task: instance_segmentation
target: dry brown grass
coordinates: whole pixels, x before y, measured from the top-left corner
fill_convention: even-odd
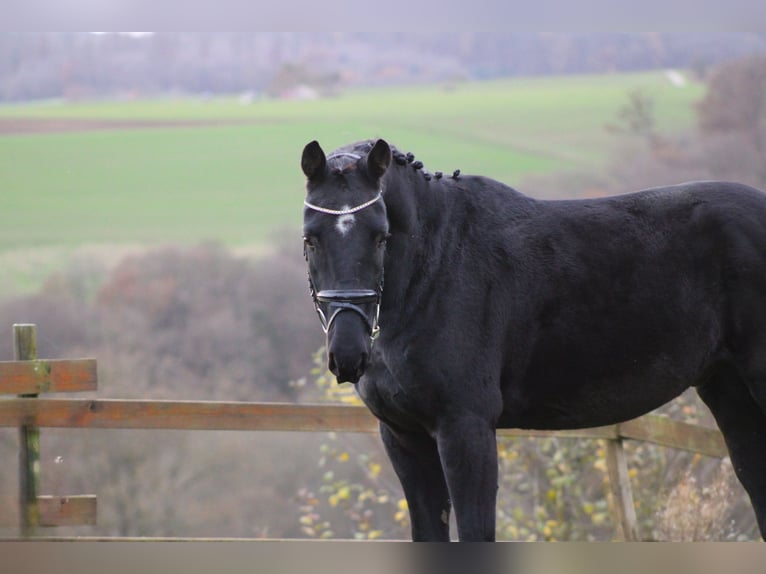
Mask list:
[[[732,486],[735,479],[730,460],[725,458],[707,485],[701,485],[690,469],[669,492],[665,505],[656,515],[655,528],[655,539],[665,541],[716,541],[729,539],[733,526],[729,518],[734,492]]]

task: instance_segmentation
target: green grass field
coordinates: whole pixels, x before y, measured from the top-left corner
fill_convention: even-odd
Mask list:
[[[143,245],[214,240],[237,247],[261,244],[275,227],[299,227],[303,182],[299,166],[301,148],[312,139],[319,139],[326,151],[354,140],[382,136],[405,151],[413,151],[428,169],[489,175],[516,186],[528,174],[566,170],[599,170],[616,138],[604,129],[635,88],[654,98],[656,118],[662,133],[686,129],[694,123],[692,104],[702,96],[703,86],[693,83],[677,89],[659,72],[625,75],[558,77],[510,80],[442,86],[358,90],[320,101],[258,101],[242,106],[236,98],[58,104],[54,103],[0,106],[0,119],[53,118],[72,120],[111,120],[238,121],[238,124],[0,135],[0,267],[15,269],[19,253],[37,249],[55,253],[95,245]]]

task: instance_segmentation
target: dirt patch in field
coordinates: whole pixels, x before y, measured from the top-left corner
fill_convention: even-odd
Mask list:
[[[43,133],[65,133],[91,131],[166,128],[182,128],[212,126],[243,125],[263,122],[263,120],[229,119],[211,120],[138,120],[63,118],[0,118],[0,135],[38,134]]]

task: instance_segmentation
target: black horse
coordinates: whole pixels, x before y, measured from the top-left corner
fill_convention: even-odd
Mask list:
[[[381,140],[350,144],[326,156],[315,140],[304,148],[301,165],[308,179],[303,229],[311,292],[327,336],[328,366],[340,382],[350,381],[380,422],[381,436],[409,503],[413,540],[449,541],[448,516],[454,505],[460,540],[494,540],[497,481],[495,428],[568,429],[606,425],[637,417],[665,403],[692,385],[712,411],[725,438],[737,475],[751,498],[762,535],[766,533],[766,194],[744,185],[722,182],[698,182],[647,190],[623,196],[571,201],[539,201],[486,177],[430,174],[411,154],[404,155]]]

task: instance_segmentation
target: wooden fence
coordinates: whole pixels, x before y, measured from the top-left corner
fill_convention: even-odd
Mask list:
[[[0,362],[0,394],[17,395],[0,402],[0,427],[19,428],[19,525],[21,537],[36,535],[39,528],[68,525],[96,524],[97,500],[93,495],[54,496],[40,495],[40,427],[73,428],[274,431],[378,433],[377,421],[366,408],[353,406],[273,403],[39,398],[42,393],[93,391],[97,390],[97,368],[95,359],[59,360],[37,360],[36,329],[35,325],[14,325],[15,361]],[[716,457],[726,456],[727,452],[721,434],[716,430],[688,424],[657,415],[646,415],[637,419],[614,425],[586,429],[562,431],[498,430],[500,436],[527,437],[553,437],[602,439],[607,442],[607,467],[616,520],[621,527],[625,540],[638,540],[637,522],[623,446],[623,440],[639,440]]]

